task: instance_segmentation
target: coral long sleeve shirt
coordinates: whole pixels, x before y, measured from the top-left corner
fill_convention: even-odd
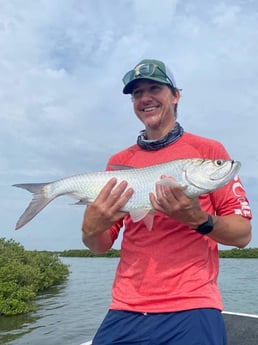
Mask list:
[[[185,225],[157,211],[154,216],[154,223],[151,232],[146,227],[143,221],[133,223],[129,215],[124,220],[114,225],[110,230],[113,241],[115,241],[124,223],[124,231],[121,247],[121,255],[113,284],[111,309],[154,313],[179,311],[197,308],[210,308],[223,309],[222,299],[217,283],[219,268],[218,246],[216,242],[207,236],[202,235]],[[119,164],[136,167],[142,167],[165,162],[171,160],[187,158],[229,159],[229,155],[221,143],[188,133],[184,133],[178,141],[166,147],[156,151],[143,151],[137,144],[111,157],[108,164]],[[221,189],[199,197],[202,209],[212,215],[222,215],[236,214],[251,219],[251,211],[241,182],[238,177]]]

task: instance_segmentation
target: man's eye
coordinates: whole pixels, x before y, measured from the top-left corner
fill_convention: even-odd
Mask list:
[[[151,92],[157,92],[161,89],[160,86],[156,85],[153,85],[150,89]]]
[[[138,97],[139,98],[141,94],[141,93],[140,89],[139,91],[134,91],[132,95],[135,99],[136,98]]]

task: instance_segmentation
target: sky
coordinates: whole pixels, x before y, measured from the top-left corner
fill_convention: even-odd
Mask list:
[[[258,2],[254,0],[229,0],[210,2],[203,0],[165,0],[153,2],[146,0],[0,0],[0,194],[0,237],[17,241],[29,250],[59,250],[84,248],[81,239],[81,224],[85,207],[72,205],[74,201],[66,196],[56,199],[23,228],[15,232],[15,224],[31,199],[31,193],[11,186],[16,183],[47,182],[78,173],[104,170],[109,156],[135,143],[142,125],[136,118],[129,95],[122,95],[122,76],[144,58],[160,59],[165,62],[173,72],[178,86],[183,89],[178,110],[178,120],[186,131],[221,141],[233,158],[242,162],[240,177],[245,187],[253,212],[253,237],[248,247],[258,247],[258,143]],[[120,248],[121,236],[113,247]]]

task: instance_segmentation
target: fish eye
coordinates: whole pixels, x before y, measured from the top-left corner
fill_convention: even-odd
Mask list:
[[[216,166],[220,166],[223,165],[224,161],[224,160],[217,159],[219,160],[215,160],[215,164]]]

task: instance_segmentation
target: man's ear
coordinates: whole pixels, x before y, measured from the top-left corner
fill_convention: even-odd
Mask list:
[[[175,89],[175,93],[176,94],[172,93],[173,100],[172,103],[175,104],[179,103],[180,97],[180,91],[177,89]]]

